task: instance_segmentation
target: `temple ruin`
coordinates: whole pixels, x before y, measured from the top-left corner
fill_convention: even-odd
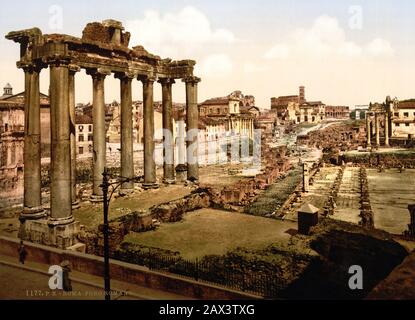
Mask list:
[[[198,129],[197,84],[201,79],[193,75],[195,61],[191,60],[174,61],[170,59],[163,59],[146,51],[142,46],[129,47],[130,33],[125,31],[120,21],[106,20],[101,23],[95,22],[86,25],[81,38],[60,34],[44,34],[37,28],[11,32],[5,37],[20,44],[20,59],[17,63],[17,67],[23,70],[25,75],[24,181],[24,209],[20,216],[21,226],[21,238],[63,248],[75,246],[79,227],[72,214],[72,207],[77,205],[75,176],[76,160],[75,120],[75,75],[83,68],[92,79],[93,97],[93,190],[91,201],[100,202],[103,198],[101,187],[103,172],[106,164],[105,113],[104,86],[105,77],[112,75],[120,80],[121,104],[121,177],[126,178],[134,178],[133,158],[132,87],[134,78],[143,83],[144,122],[144,188],[157,188],[156,168],[153,156],[154,150],[153,88],[156,81],[162,85],[162,98],[163,128],[172,131],[172,87],[177,78],[185,82],[186,92],[186,117],[187,141],[181,140],[189,146],[194,144],[194,148],[187,148],[187,159],[193,159],[187,165],[187,179],[194,182],[198,180],[198,160],[192,155],[197,153],[197,135],[191,134],[192,129]],[[41,191],[40,102],[39,81],[41,70],[50,68],[51,167],[50,215],[46,214],[41,202]],[[164,164],[164,182],[175,182],[175,168],[172,159],[166,157]],[[133,191],[133,182],[125,182],[122,187],[123,194]],[[172,156],[174,145],[166,142],[164,146]],[[179,169],[183,172],[183,164]]]

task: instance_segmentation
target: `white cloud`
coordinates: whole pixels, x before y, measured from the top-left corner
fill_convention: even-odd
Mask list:
[[[195,66],[196,73],[202,77],[213,77],[218,78],[225,77],[231,74],[233,70],[233,63],[229,56],[225,54],[212,54],[203,59],[200,64]]]
[[[388,41],[385,40],[380,38],[376,38],[368,44],[366,48],[367,53],[373,56],[393,56],[394,54],[394,50]]]
[[[288,46],[283,44],[277,44],[270,49],[264,54],[264,58],[269,59],[283,59],[288,57],[290,53],[290,50]]]
[[[212,47],[227,45],[236,41],[235,36],[231,31],[221,28],[214,29],[211,24],[207,16],[202,12],[191,6],[187,6],[177,12],[173,12],[162,14],[160,12],[152,10],[145,11],[143,18],[126,22],[126,30],[130,31],[132,35],[130,43],[132,46],[137,45],[141,45],[149,51],[164,57],[180,58],[185,58],[189,55],[192,56],[203,51],[207,46]]]
[[[395,53],[390,43],[384,39],[378,38],[365,45],[361,46],[347,39],[345,31],[339,24],[338,19],[325,15],[317,17],[310,29],[298,29],[291,34],[285,43],[278,43],[269,49],[263,56],[268,59],[284,59],[292,55],[310,58],[342,57],[383,56],[390,56]]]

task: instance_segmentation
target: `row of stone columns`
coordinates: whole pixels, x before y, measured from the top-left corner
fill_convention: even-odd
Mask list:
[[[53,226],[73,223],[72,208],[78,205],[76,198],[76,152],[75,129],[75,74],[81,69],[65,60],[50,61],[50,114],[51,136],[51,213],[48,223]],[[42,207],[41,187],[40,108],[39,75],[41,68],[34,65],[23,66],[25,74],[25,90],[26,94],[25,109],[24,184],[24,210],[21,217],[25,219],[37,219],[46,216]],[[112,72],[104,69],[88,69],[86,73],[92,76],[93,84],[93,188],[92,201],[102,201],[102,175],[106,162],[105,94],[104,89],[104,79]],[[121,176],[125,178],[134,178],[133,150],[132,87],[132,80],[137,76],[129,73],[116,73],[115,77],[120,79],[121,107]],[[155,78],[146,76],[137,78],[143,82],[144,120],[144,188],[157,188],[156,169],[154,154],[154,125],[153,86]],[[187,159],[187,179],[193,181],[198,180],[198,157],[197,142],[198,123],[197,84],[201,79],[194,77],[182,79],[186,85]],[[173,133],[172,90],[173,79],[161,79],[163,107],[163,127],[171,134]],[[164,182],[175,183],[174,156],[174,144],[172,139],[165,139]],[[120,191],[125,194],[133,190],[133,182],[125,182]],[[179,130],[180,138],[184,145],[184,125]],[[185,151],[179,148],[180,158]]]
[[[374,122],[375,134],[375,145],[378,146],[380,145],[380,119],[381,113],[375,112],[374,115],[374,121],[371,119],[371,114],[367,113],[366,118],[367,141],[367,146],[372,144],[372,138],[373,132],[372,134],[373,122]],[[385,114],[385,125],[384,129],[385,133],[385,146],[389,146],[389,122],[388,118],[389,118],[387,111]]]

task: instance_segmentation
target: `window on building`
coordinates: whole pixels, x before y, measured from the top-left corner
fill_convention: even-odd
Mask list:
[[[5,132],[8,132],[8,124],[6,122],[5,127]]]
[[[83,154],[84,150],[84,148],[83,147],[79,147],[78,151],[79,149],[79,154]]]
[[[408,127],[409,127],[410,124],[409,123],[405,123],[405,126]]]
[[[88,141],[93,141],[93,135],[89,134],[91,135],[88,135]]]
[[[404,117],[409,117],[409,113],[408,112],[404,112]]]
[[[83,128],[84,129],[83,125],[81,125],[78,127],[79,131],[79,132],[83,132]]]
[[[79,135],[78,140],[79,142],[83,142],[84,140],[84,136],[83,135]]]
[[[395,112],[394,115],[395,117],[399,117],[399,112]]]
[[[93,146],[91,145],[89,145],[88,148],[89,153],[92,153],[93,151]]]
[[[91,131],[92,133],[92,125],[89,125],[88,129],[90,133]]]

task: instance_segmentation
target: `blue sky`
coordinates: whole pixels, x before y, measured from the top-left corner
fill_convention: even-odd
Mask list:
[[[37,26],[45,33],[62,33],[80,36],[85,23],[110,18],[122,21],[133,36],[131,45],[141,44],[154,53],[175,58],[194,58],[199,62],[197,71],[203,80],[200,86],[200,100],[213,96],[222,96],[237,88],[256,96],[259,107],[268,107],[270,96],[296,93],[298,85],[306,85],[306,95],[311,99],[320,99],[329,104],[361,104],[383,99],[387,94],[401,98],[415,97],[411,83],[411,76],[415,70],[414,57],[415,2],[410,0],[390,1],[349,1],[307,0],[285,1],[158,1],[85,1],[55,1],[2,1],[2,9],[0,13],[0,56],[0,86],[10,81],[17,90],[22,88],[23,80],[21,72],[14,67],[18,56],[18,45],[4,39],[4,35],[9,31]],[[62,8],[63,19],[62,29],[54,30],[50,29],[51,9],[55,4]],[[79,101],[90,99],[89,80],[85,75],[80,75],[77,97]],[[351,8],[358,6],[361,10],[361,28],[350,28]],[[112,79],[106,82],[107,99],[118,99],[118,87],[116,81]],[[179,84],[175,100],[183,100],[184,95],[182,88]],[[42,91],[47,90],[47,71],[42,76]],[[139,99],[140,89],[134,93]]]

